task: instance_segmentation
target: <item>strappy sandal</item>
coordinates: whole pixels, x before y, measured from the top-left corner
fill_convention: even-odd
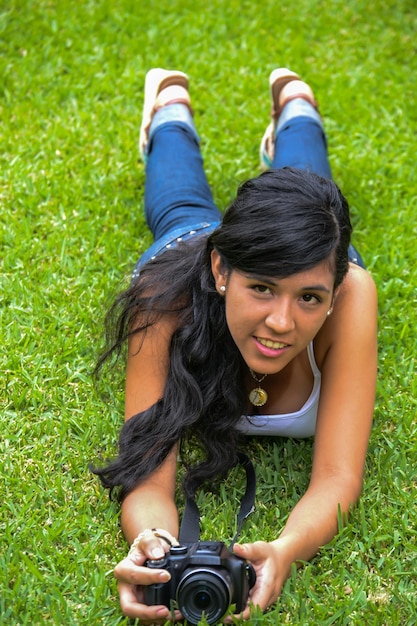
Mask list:
[[[153,116],[157,110],[169,103],[181,103],[186,105],[191,109],[191,103],[188,91],[188,77],[185,73],[178,71],[171,71],[160,68],[153,68],[146,74],[145,83],[143,111],[139,137],[139,151],[143,159],[145,158],[149,130]]]
[[[261,169],[270,169],[274,158],[276,129],[279,117],[285,105],[290,101],[297,98],[301,98],[309,102],[313,106],[318,110],[318,105],[313,93],[309,85],[301,80],[298,74],[286,68],[279,68],[272,71],[269,78],[270,90],[272,102],[271,116],[272,120],[268,126],[262,138],[260,148],[260,153]],[[283,90],[292,83],[290,88]]]

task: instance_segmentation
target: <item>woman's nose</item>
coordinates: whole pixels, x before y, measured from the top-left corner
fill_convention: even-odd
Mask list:
[[[295,325],[293,310],[291,303],[283,300],[276,302],[267,317],[265,321],[267,327],[277,334],[282,334],[290,331],[294,329]]]

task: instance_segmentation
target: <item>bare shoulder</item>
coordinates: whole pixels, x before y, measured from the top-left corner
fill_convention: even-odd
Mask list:
[[[344,299],[357,298],[364,298],[368,301],[376,300],[377,295],[375,282],[369,272],[361,267],[354,264],[350,263],[348,272],[337,293],[336,301],[343,303]]]
[[[148,408],[162,397],[167,377],[169,367],[170,347],[173,334],[178,326],[178,320],[175,314],[164,314],[156,322],[144,330],[132,335],[128,343],[128,353],[126,373],[126,386],[125,415],[127,419],[135,414]]]
[[[335,297],[334,313],[332,321],[333,331],[346,332],[350,329],[359,334],[361,330],[365,333],[374,328],[374,324],[377,314],[377,292],[375,283],[371,275],[364,269],[356,265],[350,264],[350,268]]]
[[[345,346],[352,342],[366,341],[368,339],[373,340],[376,335],[377,317],[377,291],[375,283],[368,271],[354,264],[350,264],[349,271],[336,293],[332,315],[326,320],[315,341],[315,350],[317,351],[318,361],[323,361],[330,348],[336,344]]]

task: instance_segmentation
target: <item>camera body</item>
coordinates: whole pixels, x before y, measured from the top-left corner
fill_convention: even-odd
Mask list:
[[[176,606],[190,625],[195,626],[203,615],[209,624],[214,624],[220,620],[231,604],[235,604],[237,613],[243,610],[247,601],[250,588],[254,585],[256,578],[255,572],[251,564],[232,554],[223,542],[203,541],[195,543],[173,546],[163,559],[146,561],[147,567],[168,569],[172,578],[166,583],[158,583],[145,587],[145,604],[150,605],[162,604],[170,608],[172,600],[176,602]]]

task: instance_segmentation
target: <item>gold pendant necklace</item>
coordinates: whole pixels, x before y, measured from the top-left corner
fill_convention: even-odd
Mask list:
[[[259,386],[249,392],[249,399],[252,404],[257,407],[261,407],[261,406],[265,405],[268,399],[268,395],[266,391]],[[263,375],[261,378],[257,378],[253,370],[249,368],[250,373],[252,377],[258,384],[262,382],[266,378],[267,374]]]

